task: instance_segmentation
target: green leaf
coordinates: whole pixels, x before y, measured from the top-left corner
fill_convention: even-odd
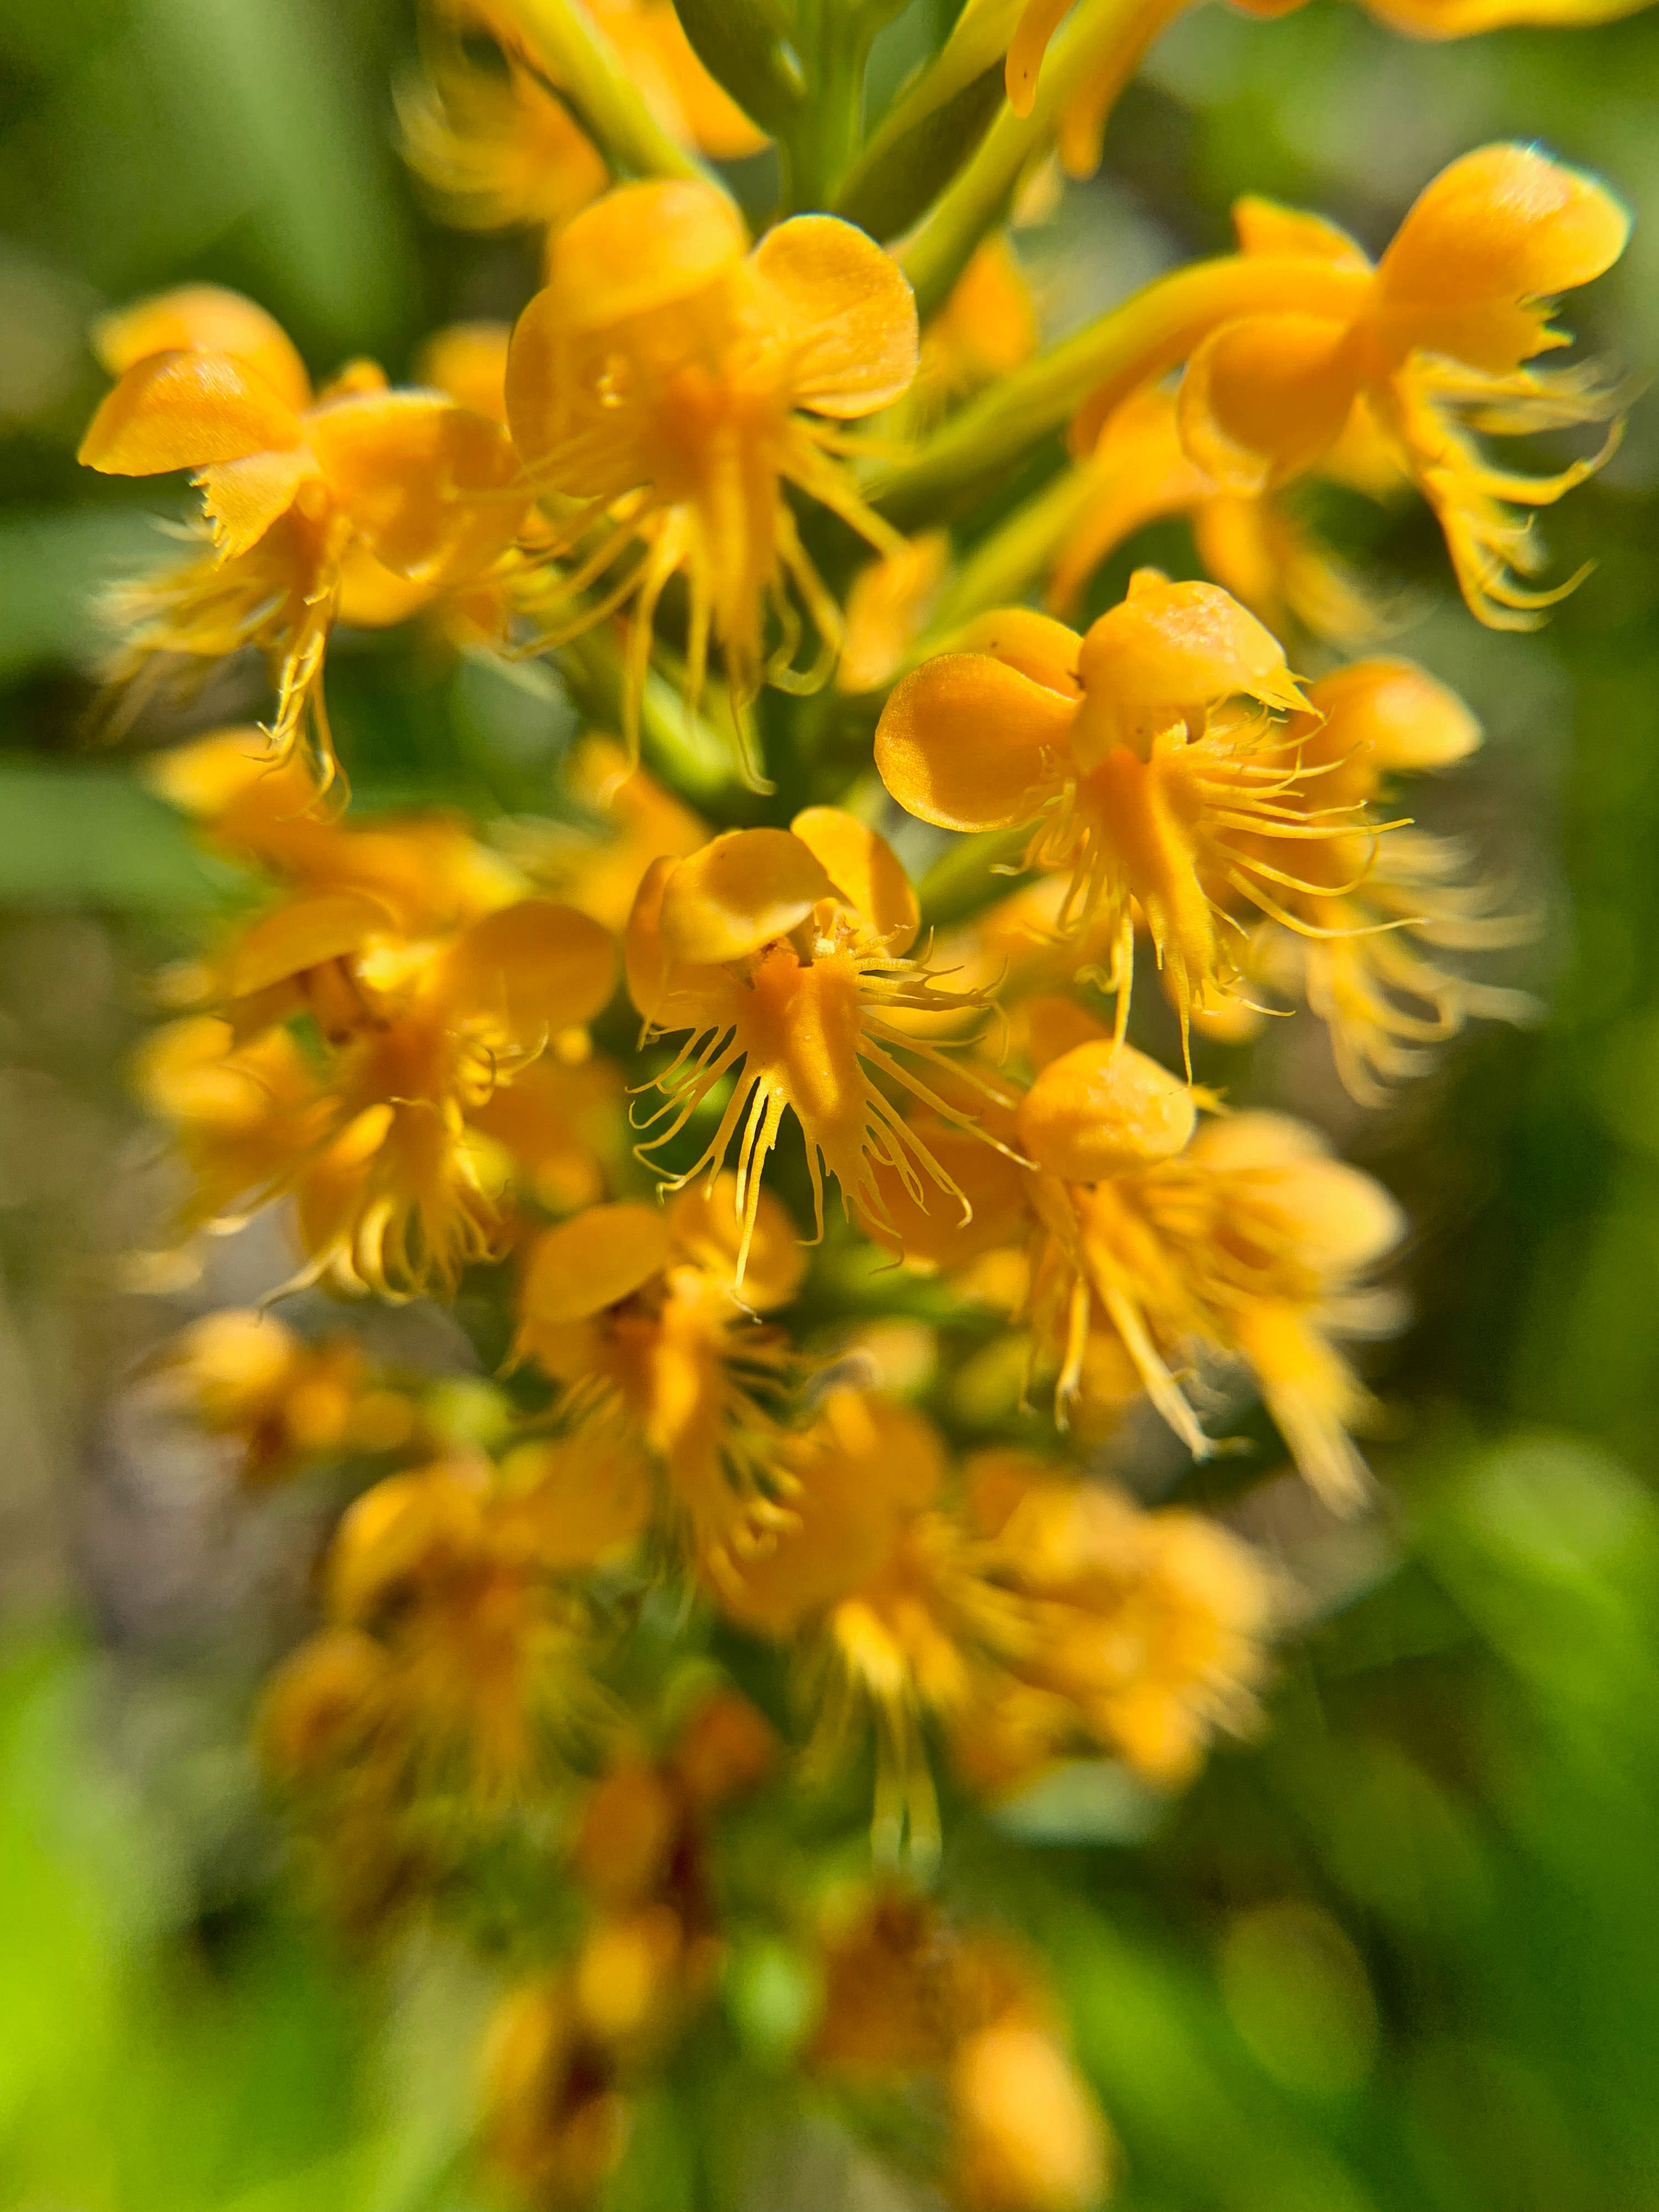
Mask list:
[[[0,601],[0,680],[12,679],[41,665],[66,665],[90,670],[111,645],[112,634],[100,617],[100,594],[112,584],[177,560],[179,548],[165,535],[154,514],[126,506],[19,514],[0,522],[0,572],[6,582]]]
[[[1003,100],[1003,70],[999,61],[953,92],[942,104],[927,107],[908,118],[902,129],[873,139],[837,194],[836,211],[884,240],[907,231],[977,148]]]
[[[117,770],[13,760],[0,762],[0,904],[33,908],[100,907],[151,913],[198,912],[220,908],[234,899],[243,879],[235,870],[200,853],[181,818]]]
[[[787,36],[791,26],[784,11],[774,0],[675,0],[676,11],[690,42],[708,71],[755,123],[775,135],[785,130],[799,111],[807,89],[802,62]]]

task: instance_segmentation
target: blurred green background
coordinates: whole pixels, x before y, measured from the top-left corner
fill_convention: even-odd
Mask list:
[[[1317,1115],[1411,1209],[1413,1328],[1376,1364],[1396,1423],[1376,1455],[1392,1503],[1357,1530],[1312,1524],[1278,1485],[1247,1509],[1250,1532],[1289,1551],[1314,1600],[1258,1746],[1226,1753],[1149,1836],[1085,1808],[1055,1808],[1035,1843],[969,1832],[945,1869],[953,1894],[1028,1928],[1056,1965],[1082,2057],[1126,2145],[1125,2212],[1639,2212],[1659,2199],[1659,1505],[1652,1482],[1659,1343],[1659,410],[1638,404],[1616,460],[1546,522],[1561,574],[1592,557],[1597,572],[1535,636],[1488,636],[1449,599],[1431,529],[1415,509],[1369,525],[1369,556],[1417,592],[1422,617],[1400,643],[1469,696],[1489,732],[1485,755],[1422,810],[1488,854],[1544,931],[1516,969],[1549,1007],[1534,1030],[1477,1034],[1386,1115],[1346,1107],[1299,1024],[1273,1041],[1257,1087]],[[432,1938],[369,1965],[342,1954],[292,1905],[242,1738],[252,1683],[305,1608],[293,1508],[240,1515],[219,1468],[137,1430],[112,1381],[171,1318],[165,1298],[131,1294],[131,1250],[154,1236],[167,1172],[122,1093],[121,1059],[150,1014],[145,978],[235,892],[130,774],[149,726],[113,741],[96,714],[97,586],[161,550],[167,493],[81,476],[72,450],[101,384],[84,332],[101,307],[191,276],[251,290],[289,325],[315,370],[369,351],[401,374],[423,331],[457,316],[514,313],[534,280],[526,242],[456,239],[428,220],[395,155],[390,87],[413,35],[395,0],[0,0],[0,2202],[40,2212],[459,2209],[477,2202],[463,2156],[485,1977]],[[1020,242],[1051,329],[1064,329],[1168,262],[1221,245],[1231,197],[1249,189],[1322,209],[1378,247],[1417,189],[1450,156],[1489,137],[1531,138],[1604,174],[1638,213],[1630,253],[1574,310],[1581,336],[1640,381],[1659,369],[1659,13],[1585,33],[1510,32],[1444,47],[1406,43],[1332,0],[1273,25],[1204,7],[1164,39],[1115,121],[1103,176]],[[775,2144],[787,2024],[739,1929],[719,2097],[649,2106],[616,2191],[625,2206],[893,2206],[911,2201],[799,2111]],[[556,697],[373,646],[342,656],[339,720],[363,799],[439,790],[486,808],[533,805],[568,721]],[[241,713],[246,697],[210,692],[183,727]],[[1141,551],[1177,568],[1191,551],[1169,532]]]

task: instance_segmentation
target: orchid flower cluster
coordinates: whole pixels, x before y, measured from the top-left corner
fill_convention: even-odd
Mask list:
[[[240,1455],[250,1486],[308,1480],[347,1500],[319,1561],[314,1626],[268,1686],[258,1740],[313,1889],[361,1936],[434,1913],[471,1933],[507,1978],[483,2059],[483,2154],[527,2204],[602,2197],[643,2088],[720,2015],[735,1917],[767,1928],[805,1990],[788,2063],[854,2117],[873,2093],[913,2112],[898,2155],[969,2212],[1085,2212],[1109,2192],[1117,2157],[1036,1954],[952,1895],[951,1826],[999,1817],[1061,1770],[1107,1762],[1154,1796],[1189,1783],[1219,1735],[1248,1735],[1296,1604],[1283,1572],[1213,1510],[1150,1500],[1124,1437],[1167,1429],[1174,1461],[1206,1461],[1252,1398],[1325,1508],[1363,1505],[1377,1407],[1345,1346],[1398,1324],[1401,1209],[1311,1125],[1194,1081],[1194,1055],[1242,1047],[1277,1014],[1318,1026],[1357,1105],[1380,1109],[1471,1020],[1526,1011],[1478,962],[1526,930],[1456,847],[1411,826],[1413,781],[1455,769],[1481,741],[1464,702],[1385,642],[1389,600],[1314,533],[1291,490],[1310,478],[1427,505],[1468,610],[1497,629],[1530,626],[1577,578],[1550,580],[1533,520],[1596,465],[1517,471],[1491,441],[1616,421],[1617,393],[1593,368],[1553,366],[1553,302],[1618,259],[1627,218],[1603,185],[1527,145],[1482,147],[1430,180],[1377,260],[1321,215],[1245,199],[1234,252],[1176,270],[1047,349],[1004,218],[1053,163],[1089,174],[1115,95],[1174,9],[1168,0],[969,0],[942,47],[866,131],[862,87],[879,0],[433,0],[397,105],[407,155],[438,209],[464,228],[532,233],[543,280],[515,322],[439,331],[404,388],[360,360],[319,385],[261,307],[198,284],[118,312],[96,334],[112,379],[81,458],[116,476],[192,472],[202,520],[183,564],[122,591],[114,684],[132,710],[245,654],[266,674],[266,718],[172,744],[149,778],[259,890],[167,987],[136,1080],[185,1164],[180,1241],[280,1208],[300,1287],[331,1297],[337,1320],[310,1337],[273,1306],[204,1315],[161,1358],[163,1387]],[[539,823],[354,807],[325,702],[339,640],[404,626],[423,655],[545,659],[583,714]],[[352,1301],[459,1300],[479,1364],[465,1381],[402,1370],[358,1340]],[[1612,12],[1577,0],[1389,0],[1384,20],[1424,37]],[[1079,629],[1097,572],[1150,520],[1187,519],[1205,578],[1142,568]],[[754,234],[730,183],[771,177],[777,212]]]

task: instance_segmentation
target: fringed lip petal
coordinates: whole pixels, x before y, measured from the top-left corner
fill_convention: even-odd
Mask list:
[[[921,819],[954,830],[980,830],[1013,827],[1030,821],[1063,783],[1066,750],[1077,703],[986,653],[948,653],[932,659],[902,679],[890,696],[875,733],[875,763],[885,787],[906,810]]]
[[[228,354],[176,350],[148,356],[126,370],[98,409],[77,453],[80,462],[103,473],[142,477],[182,468],[201,469],[268,450],[289,450],[301,445],[305,433],[299,414],[264,381],[258,371]]]
[[[776,296],[781,325],[793,353],[793,394],[797,405],[822,415],[848,419],[872,413],[899,398],[915,379],[919,358],[919,332],[914,292],[896,262],[855,225],[827,215],[792,217],[767,234],[752,255],[752,269]]]

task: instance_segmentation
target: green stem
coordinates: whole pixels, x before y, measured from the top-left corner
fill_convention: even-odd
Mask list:
[[[860,131],[864,77],[870,46],[879,21],[869,9],[848,6],[847,0],[798,0],[796,37],[807,76],[807,92],[794,124],[782,142],[786,173],[783,213],[822,209],[831,204],[836,185],[858,152]]]
[[[938,605],[916,658],[924,658],[964,623],[992,609],[1018,604],[1088,509],[1096,489],[1084,469],[1068,468],[983,540],[951,580]]]
[[[1070,100],[1085,94],[1103,118],[1156,36],[1190,0],[1084,0],[1055,36],[1043,61],[1032,110],[1023,118],[1005,104],[975,152],[896,252],[912,283],[924,318],[941,306],[981,240],[1003,216],[1027,164],[1048,146]]]
[[[1293,311],[1349,321],[1362,304],[1371,276],[1305,256],[1231,255],[1189,265],[1158,279],[1048,352],[1015,371],[953,416],[916,454],[871,470],[862,483],[866,499],[898,526],[908,531],[939,519],[945,505],[1018,459],[1088,403],[1077,440],[1086,446],[1112,409],[1131,392],[1181,363],[1212,329],[1237,317],[1259,312]]]
[[[678,692],[653,667],[647,674],[639,711],[641,750],[650,767],[678,794],[700,805],[733,802],[739,785],[735,739],[724,738],[702,716],[690,714]],[[622,648],[611,630],[602,625],[585,632],[559,649],[558,660],[580,708],[599,726],[620,731],[624,720],[625,677]]]
[[[492,0],[498,15],[509,20],[527,57],[567,95],[612,166],[628,175],[696,179],[725,191],[718,176],[664,129],[637,92],[612,44],[577,0]]]
[[[918,890],[922,921],[929,927],[949,927],[978,912],[1016,887],[1020,860],[1031,838],[1028,825],[1011,830],[996,830],[959,836],[923,878]]]

